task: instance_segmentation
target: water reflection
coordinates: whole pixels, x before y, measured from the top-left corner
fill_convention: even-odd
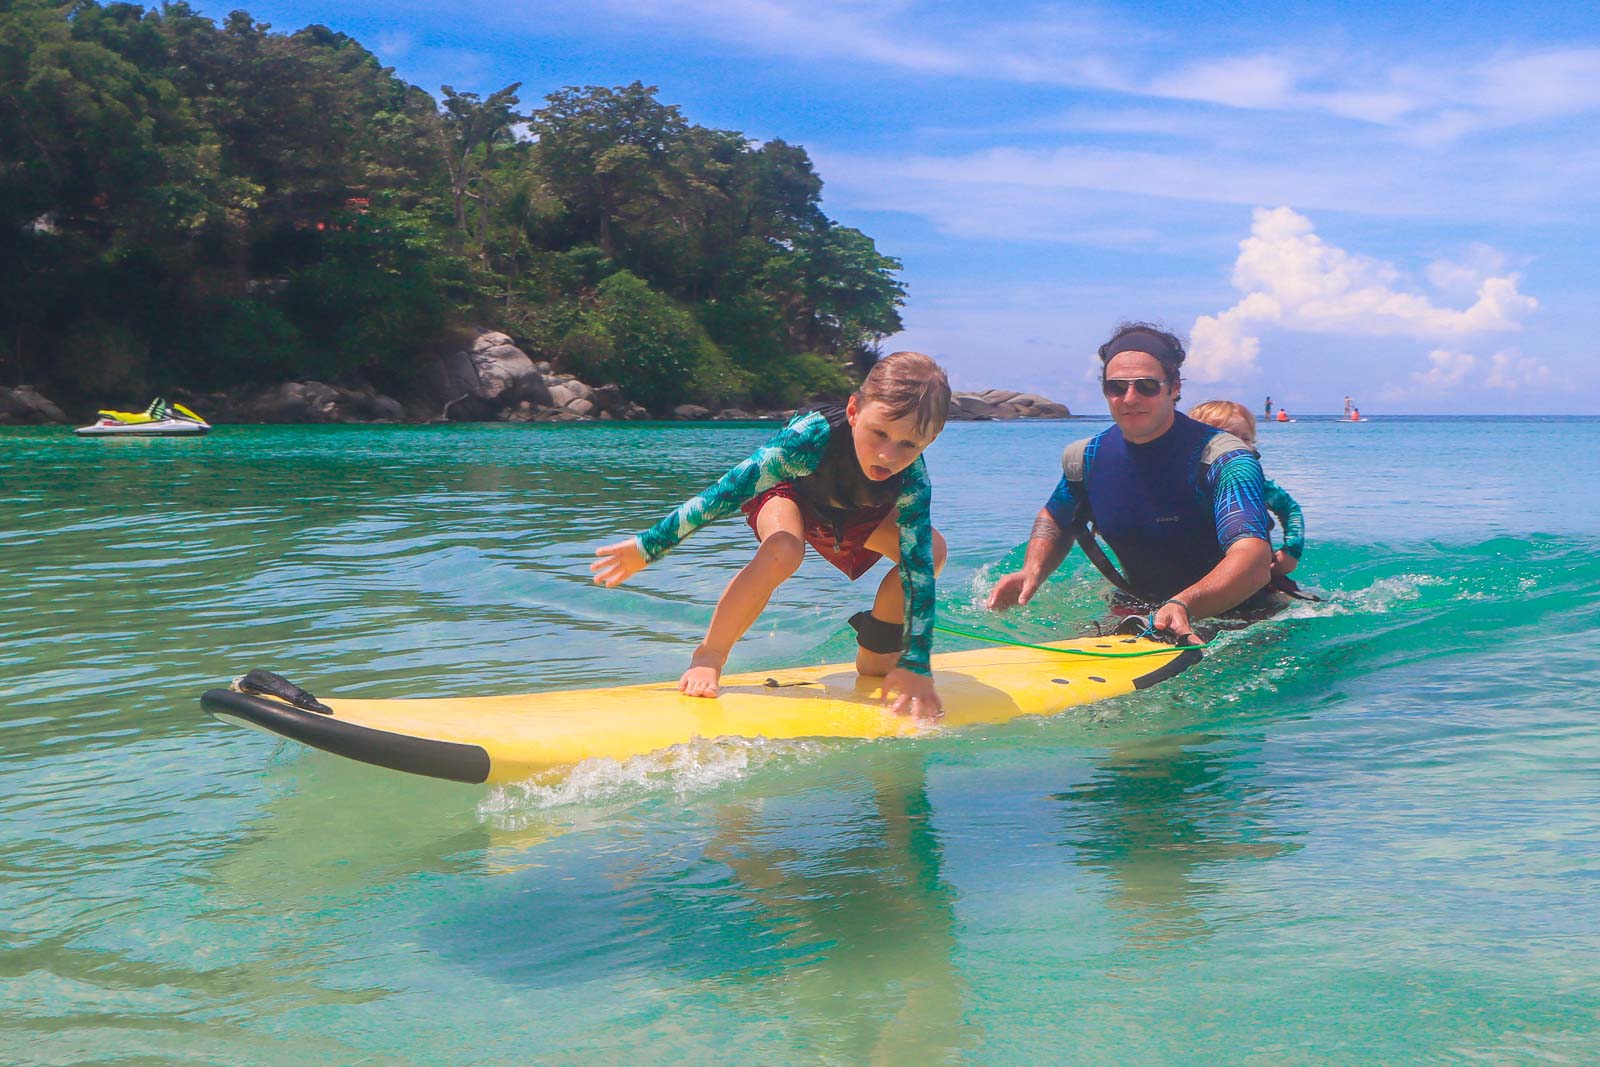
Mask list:
[[[492,849],[491,878],[449,911],[421,919],[430,948],[495,980],[569,1000],[575,990],[652,988],[652,1002],[681,1005],[666,1018],[635,1004],[632,1018],[610,1024],[620,1044],[644,1050],[712,1025],[695,1039],[708,1047],[740,1047],[753,1062],[793,1059],[799,1049],[810,1062],[873,1063],[946,1063],[975,1045],[976,1033],[967,1020],[967,985],[956,969],[955,893],[943,874],[943,852],[916,750],[871,749],[850,771],[796,769],[763,781],[759,796],[740,788],[725,798],[687,808],[665,798],[637,806],[595,835],[582,830],[528,846],[521,863],[507,855],[530,829],[520,827]],[[687,1006],[716,1004],[709,1018]]]
[[[1246,781],[1241,771],[1248,769],[1244,755],[1215,734],[1166,735],[1119,745],[1098,762],[1092,778],[1054,796],[1062,803],[1064,842],[1074,848],[1082,865],[1107,877],[1110,889],[1108,903],[1125,914],[1134,944],[1151,946],[1208,935],[1214,916],[1208,915],[1206,900],[1221,888],[1218,879],[1227,865],[1241,860],[1273,858],[1299,848],[1266,818],[1263,808],[1271,793]]]
[[[705,849],[706,860],[723,865],[734,876],[725,889],[750,907],[761,950],[745,965],[719,976],[717,982],[767,1016],[787,1020],[787,1045],[812,1050],[820,1060],[856,1063],[926,1063],[947,1061],[975,1043],[976,1033],[963,1017],[967,989],[953,961],[956,946],[955,893],[942,873],[942,849],[933,822],[920,755],[908,752],[879,762],[843,796],[806,795],[786,804],[750,799],[718,808],[716,833]]]

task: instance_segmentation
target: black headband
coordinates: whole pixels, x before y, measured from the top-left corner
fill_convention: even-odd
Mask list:
[[[1102,346],[1098,352],[1104,364],[1119,353],[1130,351],[1136,351],[1152,355],[1164,364],[1179,365],[1183,362],[1183,354],[1164,338],[1149,331],[1136,329],[1124,332]]]

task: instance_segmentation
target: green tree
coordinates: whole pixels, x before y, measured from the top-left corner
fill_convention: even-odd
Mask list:
[[[480,185],[480,178],[494,166],[496,147],[514,142],[513,126],[526,117],[517,112],[519,83],[514,83],[484,98],[472,93],[458,92],[448,85],[442,87],[444,102],[438,114],[437,134],[448,174],[456,228],[461,236],[468,234],[467,201],[469,197],[483,198],[486,187]],[[481,245],[493,205],[486,203],[476,235]]]
[[[687,400],[713,404],[742,399],[748,392],[748,379],[710,339],[693,317],[632,273],[623,270],[606,279],[598,287],[599,304],[585,332],[599,341],[593,368],[654,411],[661,412]]]

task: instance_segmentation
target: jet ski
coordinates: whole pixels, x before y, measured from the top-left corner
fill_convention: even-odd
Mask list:
[[[99,419],[92,425],[76,428],[73,433],[82,436],[198,436],[206,433],[213,427],[200,416],[183,405],[157,397],[143,412],[98,411]]]

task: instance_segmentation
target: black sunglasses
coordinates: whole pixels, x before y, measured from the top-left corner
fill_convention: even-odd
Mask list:
[[[1150,377],[1140,377],[1136,378],[1103,378],[1102,383],[1102,391],[1107,398],[1116,399],[1123,397],[1130,386],[1142,397],[1151,398],[1159,395],[1165,383],[1161,379]]]

